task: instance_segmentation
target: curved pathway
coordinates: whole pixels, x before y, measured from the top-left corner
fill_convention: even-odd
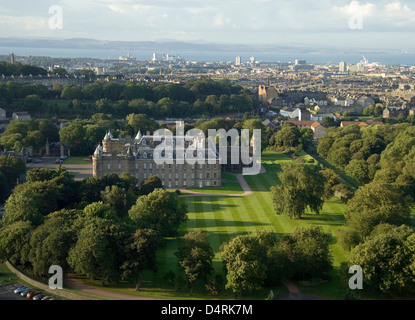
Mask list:
[[[121,300],[166,300],[168,299],[163,299],[143,296],[139,296],[127,294],[120,293],[116,292],[89,286],[80,281],[75,274],[68,274],[64,281],[65,285],[71,288],[82,292],[82,293],[110,299]]]

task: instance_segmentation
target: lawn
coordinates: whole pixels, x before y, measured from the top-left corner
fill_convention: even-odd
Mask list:
[[[68,157],[64,162],[64,164],[91,164],[92,166],[92,161],[87,161],[87,159],[91,159],[91,157],[89,156],[70,156],[72,157]]]
[[[223,266],[219,254],[221,244],[236,236],[259,230],[266,230],[275,232],[281,236],[291,232],[297,227],[304,227],[310,225],[321,225],[325,231],[330,232],[333,236],[330,246],[333,257],[334,268],[330,273],[332,280],[327,283],[312,287],[306,287],[300,286],[301,291],[317,294],[329,299],[343,299],[346,289],[339,276],[337,270],[341,262],[347,260],[348,255],[335,241],[337,231],[345,226],[344,215],[345,205],[336,199],[331,199],[324,204],[322,212],[318,215],[307,212],[301,220],[294,220],[284,215],[276,215],[273,210],[272,197],[269,191],[270,187],[278,183],[277,173],[283,163],[291,163],[291,159],[285,155],[270,151],[265,151],[262,160],[267,172],[263,174],[245,177],[254,193],[246,197],[204,196],[184,197],[189,210],[188,216],[189,220],[180,227],[180,235],[194,229],[201,229],[209,233],[209,241],[215,253],[213,264],[216,273],[225,277]],[[158,251],[157,256],[158,271],[154,273],[145,271],[142,285],[143,291],[139,294],[155,297],[189,299],[183,274],[178,265],[177,259],[174,254],[177,250],[179,245],[179,239],[172,238],[167,240]],[[203,285],[196,285],[192,299],[234,299],[233,295],[228,291],[221,296],[213,297],[208,295]],[[288,292],[284,286],[265,289],[259,292],[249,293],[244,297],[247,299],[265,299],[271,289],[276,294]],[[124,283],[121,287],[109,289],[132,294],[136,294],[131,283]],[[174,285],[167,282],[164,277],[170,271],[174,272],[177,280]]]

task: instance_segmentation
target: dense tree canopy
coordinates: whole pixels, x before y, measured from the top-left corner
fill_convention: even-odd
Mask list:
[[[286,214],[292,218],[301,218],[307,207],[312,211],[318,214],[322,208],[324,202],[323,198],[324,194],[324,176],[320,173],[316,167],[307,165],[287,164],[282,165],[282,170],[278,175],[281,184],[276,186],[271,187],[274,207],[276,214]]]

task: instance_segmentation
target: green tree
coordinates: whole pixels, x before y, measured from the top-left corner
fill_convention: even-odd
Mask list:
[[[73,154],[86,154],[88,145],[86,143],[87,136],[86,135],[87,133],[85,128],[80,121],[73,121],[67,126],[63,128],[59,131],[60,139],[62,143],[67,144],[71,146],[71,150]]]
[[[76,244],[69,250],[68,260],[69,266],[77,273],[85,274],[89,279],[100,279],[103,285],[107,282],[115,281],[119,279],[121,275],[120,267],[121,263],[119,256],[122,251],[121,247],[116,243],[123,243],[122,239],[125,237],[119,224],[115,224],[113,221],[99,218],[92,218],[86,222],[84,226],[79,233]]]
[[[220,249],[220,254],[227,271],[226,277],[227,281],[225,288],[232,290],[234,294],[242,296],[244,291],[249,290],[257,290],[261,289],[266,278],[267,267],[266,256],[266,248],[260,244],[257,238],[249,235],[243,235],[231,239],[228,243],[223,243]]]
[[[49,267],[52,265],[58,265],[62,267],[65,272],[68,268],[67,258],[68,256],[68,252],[75,242],[75,233],[71,226],[72,221],[60,216],[56,215],[46,219],[44,224],[41,225],[34,230],[31,237],[30,244],[29,260],[33,267],[33,272],[35,276],[46,278],[48,275]]]
[[[139,229],[152,229],[160,233],[160,236],[164,237],[175,236],[181,223],[187,220],[187,206],[176,197],[178,196],[163,189],[155,189],[153,192],[146,196],[142,196],[138,198],[136,203],[129,211],[129,216],[136,224]]]
[[[351,160],[349,164],[345,167],[345,173],[349,176],[357,180],[362,185],[367,183],[370,181],[369,174],[369,164],[364,160]]]
[[[148,229],[137,229],[135,233],[131,236],[126,248],[126,257],[121,267],[123,271],[123,279],[135,276],[136,282],[136,291],[140,291],[143,270],[151,270],[155,272],[157,270],[156,263],[156,251],[161,241],[160,237],[154,230]]]
[[[83,211],[87,217],[105,219],[112,220],[116,218],[116,213],[114,209],[109,205],[102,202],[93,202],[85,207]]]
[[[26,169],[26,166],[24,162],[19,158],[11,156],[7,156],[3,155],[4,156],[0,156],[0,172],[6,177],[9,187],[13,188],[16,184],[17,180],[20,175],[25,173]]]
[[[149,131],[152,133],[159,128],[158,124],[155,120],[150,118],[144,114],[131,114],[126,117],[126,123],[132,127],[133,131],[133,132],[130,134],[135,136],[139,130],[143,133],[145,134],[145,132]]]
[[[192,296],[194,284],[197,280],[206,280],[207,276],[213,272],[212,261],[214,257],[214,254],[208,240],[208,234],[204,233],[200,230],[194,230],[189,232],[182,237],[182,244],[175,255],[178,257],[180,266],[183,268],[190,290],[189,295]]]
[[[407,292],[413,292],[415,281],[415,271],[414,267],[415,259],[415,237],[413,229],[404,225],[392,229],[388,229],[388,232],[378,234],[368,238],[365,242],[360,244],[353,249],[349,261],[349,265],[358,265],[362,267],[364,276],[363,280],[365,285],[375,289],[389,296],[396,294]]]
[[[296,127],[290,124],[284,124],[281,128],[271,139],[271,144],[282,148],[287,149],[293,148],[298,146],[300,142],[301,133],[300,132]]]
[[[322,207],[324,202],[323,198],[324,194],[324,176],[314,167],[306,165],[284,164],[282,166],[282,170],[278,175],[281,185],[271,187],[274,207],[276,214],[286,214],[292,218],[296,218],[300,219],[307,207],[318,215]]]
[[[121,218],[127,215],[129,210],[136,200],[134,196],[129,192],[128,192],[123,188],[114,185],[112,186],[107,186],[104,191],[101,192],[102,201],[106,204],[111,206],[116,212],[117,216]]]
[[[332,267],[332,258],[329,247],[329,242],[331,238],[331,235],[323,231],[322,227],[318,226],[307,226],[309,227],[297,228],[292,233],[286,236],[280,241],[287,243],[291,248],[293,255],[292,267],[294,272],[295,277],[303,279],[309,279],[313,277],[318,276],[325,272],[329,271]]]
[[[406,223],[411,211],[411,207],[413,203],[412,198],[403,194],[396,186],[377,182],[372,182],[359,188],[355,193],[352,199],[348,201],[345,215],[347,223],[351,228],[358,231],[364,237],[368,236],[377,225],[383,223],[387,223],[395,225],[400,225]]]
[[[21,254],[25,246],[29,243],[32,231],[34,230],[34,226],[28,221],[17,221],[5,226],[0,229],[0,261],[4,262],[4,261],[8,260],[12,263],[16,265],[21,264]]]
[[[334,191],[334,186],[336,185],[339,178],[338,174],[332,169],[328,168],[324,169],[319,172],[324,176],[325,181],[324,184],[324,193],[323,198],[325,199],[329,199],[334,196],[335,189]]]
[[[163,189],[162,181],[156,176],[151,176],[142,181],[140,190],[142,195],[147,195],[154,191],[156,189]]]
[[[82,95],[82,91],[81,87],[73,85],[65,85],[63,89],[61,95],[61,97],[62,99],[71,100],[71,101],[76,99],[81,100],[82,100],[83,96]]]

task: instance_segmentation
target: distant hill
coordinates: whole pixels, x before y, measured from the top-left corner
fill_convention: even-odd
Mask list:
[[[113,49],[129,51],[137,50],[182,52],[201,51],[207,52],[212,51],[221,52],[250,52],[267,53],[267,52],[316,54],[314,53],[327,54],[362,53],[385,53],[384,50],[347,49],[341,48],[324,48],[294,43],[286,45],[274,44],[276,45],[260,45],[226,44],[195,42],[183,42],[174,40],[152,41],[109,41],[83,38],[63,39],[40,39],[18,38],[0,38],[0,47],[5,47],[46,48],[76,49]]]

